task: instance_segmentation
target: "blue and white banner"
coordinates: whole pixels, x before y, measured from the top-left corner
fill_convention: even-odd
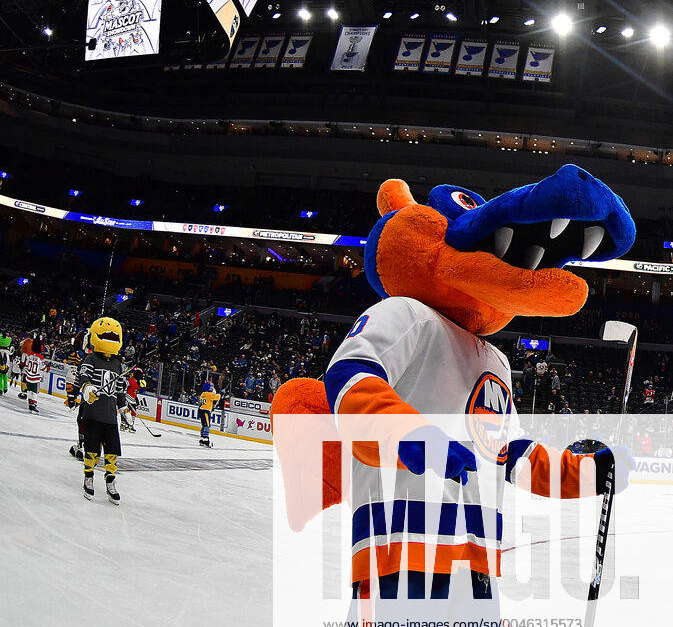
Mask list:
[[[536,46],[532,46],[528,48],[526,60],[522,78],[525,81],[551,82],[554,54],[555,50],[553,48]]]
[[[401,39],[400,44],[394,66],[394,70],[399,71],[419,71],[422,56],[426,39],[426,35],[404,35]]]
[[[253,35],[251,36],[241,37],[235,50],[230,60],[229,68],[251,68],[261,37]]]
[[[285,40],[285,34],[272,34],[264,36],[261,44],[260,49],[254,62],[254,68],[274,68],[277,64],[280,54],[282,46]]]
[[[520,46],[517,44],[513,44],[500,42],[496,42],[492,50],[490,65],[488,72],[488,76],[508,79],[515,79],[517,69]]]
[[[313,33],[294,33],[289,36],[288,42],[284,53],[282,57],[280,67],[286,69],[299,69],[304,67],[309,48],[313,37]]]
[[[455,75],[478,76],[482,76],[485,65],[487,42],[483,41],[468,40],[464,40],[461,45],[460,52],[456,64]]]
[[[432,35],[423,66],[423,72],[432,73],[450,73],[452,68],[452,63],[456,41],[454,37],[449,35]]]
[[[365,69],[369,52],[377,27],[375,26],[343,26],[341,32],[337,45],[331,67],[331,71],[364,71]]]

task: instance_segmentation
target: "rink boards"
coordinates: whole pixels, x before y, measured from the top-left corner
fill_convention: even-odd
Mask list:
[[[232,397],[229,409],[213,412],[211,422],[211,433],[257,442],[273,444],[269,414],[270,403]],[[194,430],[200,430],[201,426],[197,414],[197,406],[139,393],[138,415],[146,419]],[[636,468],[631,475],[631,482],[648,484],[673,485],[673,458],[635,457]],[[69,366],[59,362],[51,362],[51,369],[48,375],[43,378],[41,391],[62,398],[66,397],[66,377]]]
[[[262,443],[272,444],[271,423],[268,413],[270,404],[259,401],[252,401],[245,399],[232,398],[230,405],[234,410],[216,411],[212,412],[210,433]],[[201,430],[201,424],[197,414],[197,406],[179,402],[147,394],[139,394],[138,415],[142,418],[197,431]],[[50,372],[42,379],[41,392],[66,399],[66,377],[70,366],[59,362],[51,362]]]

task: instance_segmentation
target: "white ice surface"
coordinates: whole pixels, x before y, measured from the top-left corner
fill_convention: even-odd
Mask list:
[[[197,432],[148,422],[162,437],[153,439],[138,422],[136,434],[122,433],[123,454],[118,482],[123,504],[117,508],[106,501],[102,473],[95,474],[96,502],[88,502],[81,496],[82,468],[67,452],[76,435],[75,418],[57,398],[40,396],[41,416],[31,416],[13,392],[0,402],[0,625],[45,627],[78,624],[90,620],[98,627],[129,625],[262,627],[272,625],[272,452],[270,446],[214,436],[215,449],[199,448]],[[501,607],[503,618],[583,617],[586,591],[594,553],[598,499],[563,503],[530,496],[507,485]],[[610,592],[599,602],[596,627],[670,624],[673,613],[670,572],[673,555],[673,485],[633,485],[617,499],[613,530],[616,580]],[[527,580],[532,560],[537,570],[532,590],[539,595],[548,590],[550,599],[534,599],[513,591],[517,581]],[[171,470],[171,463],[208,466],[202,470]],[[620,594],[634,595],[636,577],[639,599],[621,599]],[[527,533],[522,533],[523,515],[531,517],[526,523]],[[124,464],[143,469],[123,471]],[[536,548],[531,559],[531,541]]]
[[[198,447],[198,432],[151,423],[147,424],[163,437],[153,439],[138,421],[136,434],[122,433],[123,455],[120,466],[139,460],[163,469],[171,463],[156,460],[204,460],[220,468],[203,470],[121,470],[117,481],[123,504],[117,508],[107,501],[102,473],[95,473],[95,502],[82,498],[83,466],[67,453],[76,436],[75,414],[65,409],[61,399],[40,395],[40,416],[31,416],[14,391],[0,400],[0,625],[44,627],[90,623],[100,627],[127,625],[159,626],[223,625],[254,626],[271,624],[271,446],[231,438],[213,437],[215,449]]]

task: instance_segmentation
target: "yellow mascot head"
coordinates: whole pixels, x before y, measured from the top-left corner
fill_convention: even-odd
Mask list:
[[[108,317],[102,317],[93,322],[89,330],[89,340],[95,352],[108,356],[117,355],[120,351],[122,346],[123,334],[121,324],[115,319]]]

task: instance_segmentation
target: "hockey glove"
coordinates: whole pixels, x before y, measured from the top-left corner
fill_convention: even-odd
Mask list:
[[[81,391],[82,397],[85,402],[90,405],[96,402],[100,398],[96,393],[96,388],[91,384],[86,384]]]
[[[434,426],[425,426],[414,430],[399,445],[399,455],[401,460],[414,474],[422,474],[426,467],[432,469],[439,477],[452,479],[463,484],[467,484],[468,478],[467,471],[475,471],[477,467],[474,453],[457,441],[451,440],[443,430]]]
[[[614,480],[615,494],[624,490],[628,484],[629,473],[636,468],[634,459],[627,448],[622,446],[618,446],[611,449],[607,447],[598,451],[594,455],[594,461],[596,465],[596,490],[597,494],[603,494],[607,491],[606,482],[608,478],[608,473],[614,465],[615,469]]]

